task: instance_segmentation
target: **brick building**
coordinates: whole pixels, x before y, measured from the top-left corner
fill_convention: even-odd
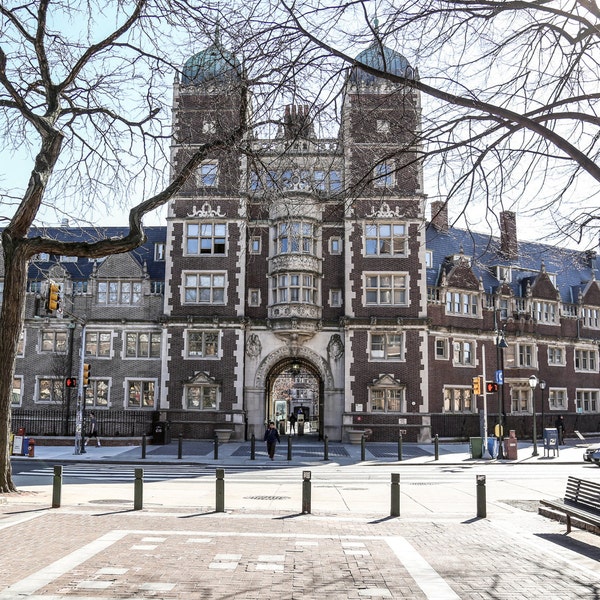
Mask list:
[[[266,420],[284,421],[292,412],[305,418],[304,433],[346,440],[350,429],[370,429],[375,440],[426,440],[436,433],[442,436],[478,435],[483,398],[472,395],[473,377],[504,383],[485,397],[490,425],[500,419],[525,436],[536,412],[540,429],[564,413],[568,428],[600,431],[599,381],[600,297],[594,254],[517,241],[515,214],[503,212],[497,239],[449,227],[446,206],[434,202],[429,223],[417,142],[420,119],[419,94],[353,67],[344,86],[340,133],[336,138],[319,138],[308,106],[286,106],[274,136],[248,136],[244,143],[212,149],[194,176],[170,203],[166,227],[149,228],[147,244],[135,252],[98,261],[43,256],[32,260],[24,337],[16,367],[15,411],[43,406],[73,406],[63,379],[78,363],[81,319],[85,320],[85,356],[93,371],[86,397],[101,415],[134,413],[169,421],[172,431],[189,438],[211,438],[216,429],[230,429],[237,438],[261,436]],[[248,111],[239,62],[218,44],[189,58],[174,86],[172,159],[175,168],[197,147],[234,131]],[[358,62],[409,77],[419,76],[399,53],[373,46],[356,57]],[[49,279],[62,283],[63,316],[44,315],[43,300]],[[101,231],[58,228],[51,235],[69,237],[119,234],[118,227]],[[545,383],[532,389],[528,382],[532,374]]]

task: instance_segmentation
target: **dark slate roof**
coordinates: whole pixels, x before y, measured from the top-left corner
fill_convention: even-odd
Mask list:
[[[32,228],[28,237],[34,237],[41,235],[62,241],[81,242],[91,242],[106,238],[123,237],[130,231],[128,227],[89,227],[79,228],[49,227],[47,228]],[[165,278],[165,261],[154,261],[155,243],[166,242],[166,227],[160,226],[143,228],[148,239],[142,246],[129,253],[141,266],[146,262],[148,274],[151,280],[159,281]],[[41,280],[46,278],[48,270],[58,264],[68,272],[73,280],[85,280],[90,277],[96,259],[80,258],[75,262],[61,262],[55,255],[50,255],[50,261],[31,261],[28,274],[29,280]]]
[[[466,257],[470,258],[473,270],[477,277],[481,277],[485,292],[494,293],[499,284],[492,267],[499,266],[512,267],[512,279],[509,285],[516,296],[523,297],[528,277],[532,283],[544,264],[548,274],[556,277],[556,284],[563,302],[570,303],[577,302],[579,291],[597,274],[595,254],[586,252],[533,242],[518,242],[518,259],[508,261],[499,251],[501,238],[451,227],[446,232],[437,230],[429,223],[426,235],[426,246],[433,254],[432,267],[427,269],[427,286],[439,285],[442,266],[448,257],[459,255],[462,251]]]

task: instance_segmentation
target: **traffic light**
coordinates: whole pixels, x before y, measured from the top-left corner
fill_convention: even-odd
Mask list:
[[[497,392],[499,388],[499,387],[498,383],[490,381],[486,382],[486,390],[488,393]]]
[[[67,388],[73,388],[77,387],[77,379],[73,377],[67,377],[65,381],[65,384]]]
[[[472,378],[472,390],[474,395],[480,395],[482,392],[482,377],[478,376]]]
[[[89,385],[90,368],[90,364],[88,363],[84,363],[83,366],[83,375],[82,379],[84,387]]]
[[[51,281],[49,284],[47,297],[46,302],[46,310],[49,312],[53,312],[57,310],[60,306],[60,289],[59,285]]]

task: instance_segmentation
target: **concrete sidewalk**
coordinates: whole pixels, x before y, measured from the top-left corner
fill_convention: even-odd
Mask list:
[[[164,445],[147,445],[144,459],[142,446],[105,445],[100,447],[88,445],[83,454],[76,454],[73,446],[35,446],[35,457],[13,456],[12,460],[42,461],[46,462],[64,461],[107,462],[153,464],[167,463],[241,465],[263,462],[268,459],[264,443],[256,440],[255,449],[255,459],[251,460],[251,442],[235,441],[219,444],[215,459],[215,443],[209,440],[183,440],[174,442]],[[557,450],[545,451],[542,441],[537,444],[537,456],[533,456],[532,442],[518,442],[517,460],[497,460],[489,458],[472,458],[469,443],[439,443],[437,460],[434,444],[415,444],[403,443],[402,448],[402,464],[474,464],[479,463],[544,464],[567,463],[581,464],[585,446],[600,440],[593,438],[584,441],[569,439]],[[392,443],[366,442],[363,461],[361,445],[336,443],[328,443],[328,462],[346,465],[362,462],[387,463],[398,462],[398,444]],[[300,466],[321,463],[325,460],[324,443],[308,438],[292,438],[291,449],[291,460],[288,460],[288,442],[286,436],[278,446],[275,461]]]

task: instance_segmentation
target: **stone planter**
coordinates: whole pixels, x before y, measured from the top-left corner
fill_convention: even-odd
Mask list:
[[[360,444],[362,438],[365,433],[363,430],[348,430],[348,434],[350,443],[353,444]]]
[[[226,443],[230,441],[231,435],[233,433],[232,430],[228,429],[214,429],[216,437],[217,435],[218,443]]]

